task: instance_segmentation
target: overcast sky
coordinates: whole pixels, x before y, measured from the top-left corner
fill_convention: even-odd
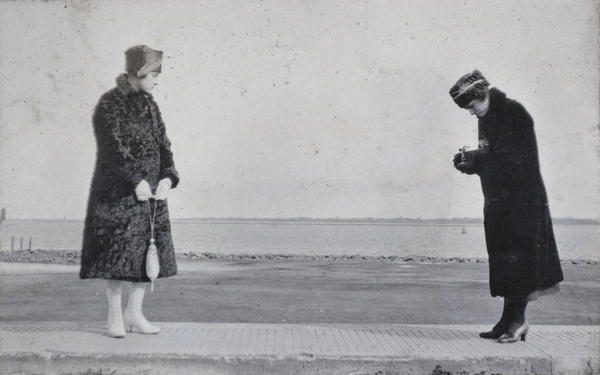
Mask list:
[[[477,67],[494,85],[522,103],[534,117],[542,170],[553,217],[597,218],[600,211],[599,104],[599,26],[596,0],[538,1],[373,1],[365,0],[130,1],[0,1],[0,207],[6,207],[8,218],[83,219],[96,152],[91,122],[92,112],[101,94],[115,86],[115,79],[124,69],[124,50],[139,43],[164,51],[163,72],[155,96],[165,120],[182,183],[168,196],[172,218],[212,217],[415,218],[481,217],[483,202],[478,177],[460,174],[452,168],[452,157],[461,145],[477,146],[477,120],[454,104],[447,92],[459,77]]]

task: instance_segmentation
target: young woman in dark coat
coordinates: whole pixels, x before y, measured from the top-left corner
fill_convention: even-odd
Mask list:
[[[504,309],[500,320],[491,331],[479,333],[482,338],[498,339],[502,344],[524,340],[530,328],[524,316],[527,303],[541,294],[556,291],[563,277],[553,230],[546,192],[540,171],[533,119],[522,105],[495,88],[489,88],[490,84],[480,72],[476,70],[459,79],[450,91],[450,95],[458,106],[477,116],[480,148],[455,155],[454,162],[456,169],[467,174],[477,174],[480,178],[484,200],[484,221],[486,244],[489,257],[490,287],[491,295],[504,297]]]
[[[159,109],[150,92],[157,83],[157,77],[161,71],[162,53],[145,46],[136,46],[126,50],[126,73],[117,78],[117,87],[102,95],[93,115],[93,124],[97,145],[96,164],[91,186],[84,231],[80,275],[81,279],[99,278],[107,280],[108,314],[108,334],[113,337],[125,337],[125,325],[130,332],[133,328],[144,334],[157,334],[161,329],[148,322],[142,313],[142,304],[147,284],[150,280],[145,271],[146,263],[145,259],[151,238],[151,222],[154,222],[154,235],[159,257],[160,271],[158,278],[173,276],[177,271],[166,198],[169,190],[177,186],[179,179],[174,163],[169,141]],[[131,282],[127,307],[123,315],[121,308],[121,298],[124,281]]]

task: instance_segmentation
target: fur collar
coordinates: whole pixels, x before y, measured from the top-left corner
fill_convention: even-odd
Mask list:
[[[506,104],[506,100],[507,98],[505,93],[496,88],[491,88],[489,93],[490,101],[490,107],[488,111],[488,113],[494,113],[502,110]]]
[[[153,98],[152,94],[143,91],[139,91],[134,89],[129,82],[127,78],[127,74],[124,73],[117,77],[116,81],[117,85],[117,89],[125,96],[136,95],[142,94],[150,98],[150,99],[154,99]]]

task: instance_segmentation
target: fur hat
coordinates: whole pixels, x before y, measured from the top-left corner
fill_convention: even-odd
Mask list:
[[[156,72],[160,73],[161,69],[163,52],[151,49],[151,48],[144,45],[138,45],[128,49],[125,53],[126,61],[126,66],[125,70],[129,73],[133,73],[140,77],[144,76],[151,72]]]
[[[463,76],[459,79],[455,85],[451,88],[449,92],[452,98],[457,105],[462,108],[469,104],[472,100],[477,99],[484,100],[489,90],[488,86],[491,85],[482,74],[477,70],[475,70]]]

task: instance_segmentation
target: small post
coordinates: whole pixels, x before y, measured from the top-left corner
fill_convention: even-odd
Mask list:
[[[14,251],[14,248],[15,236],[11,236],[11,251]]]
[[[20,251],[24,250],[23,249],[23,237],[20,237]]]
[[[32,238],[30,235],[29,240],[29,246],[28,250],[31,251],[32,249]]]

